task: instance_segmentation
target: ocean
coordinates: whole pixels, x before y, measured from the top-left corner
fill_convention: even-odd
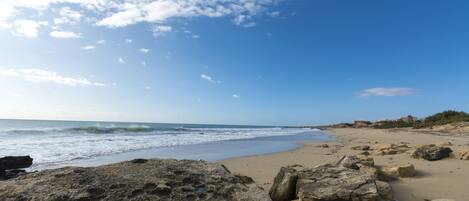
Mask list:
[[[185,124],[137,123],[103,122],[57,121],[23,120],[0,120],[0,157],[12,155],[30,155],[34,160],[34,164],[30,169],[35,170],[70,165],[89,166],[98,165],[136,158],[159,158],[200,159],[214,161],[234,157],[269,153],[288,150],[298,146],[295,142],[310,140],[330,140],[329,136],[316,129],[258,126],[207,125]]]

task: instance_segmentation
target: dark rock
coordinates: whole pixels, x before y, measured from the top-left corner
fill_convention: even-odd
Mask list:
[[[134,159],[130,161],[133,163],[135,163],[140,164],[148,162],[148,160],[146,159]]]
[[[5,156],[7,157],[0,158],[0,171],[7,170],[15,169],[26,168],[30,167],[32,165],[33,159],[29,156]]]
[[[276,176],[274,180],[274,181],[269,193],[270,196],[273,201],[288,201],[293,200],[296,196],[296,185],[298,176],[297,175],[297,171],[292,167],[282,167],[279,172]]]
[[[237,201],[270,201],[269,195],[248,178],[236,176],[230,173],[221,165],[203,161],[183,160],[161,160],[153,159],[151,160],[137,160],[96,167],[69,167],[32,173],[13,179],[0,182],[0,200],[5,201],[27,200],[82,201],[120,201],[161,200],[184,201],[188,200],[209,201],[222,200]]]
[[[26,175],[27,174],[25,170],[17,169],[13,169],[15,170],[10,170],[0,171],[0,180],[5,180],[15,178],[22,175]]]
[[[422,158],[429,161],[433,161],[438,160],[449,157],[450,155],[453,151],[449,148],[448,147],[436,146],[435,144],[432,144],[428,145],[424,145],[417,147],[415,151],[413,152],[412,157],[417,158]]]

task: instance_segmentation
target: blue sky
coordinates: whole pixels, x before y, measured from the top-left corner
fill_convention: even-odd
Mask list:
[[[468,18],[469,2],[463,1],[446,2],[433,0],[403,1],[270,0],[152,0],[45,0],[40,2],[32,0],[0,0],[0,91],[3,95],[0,101],[0,118],[7,118],[126,121],[278,125],[321,124],[363,119],[374,120],[399,117],[409,114],[421,116],[448,109],[469,111],[469,66],[469,23]]]

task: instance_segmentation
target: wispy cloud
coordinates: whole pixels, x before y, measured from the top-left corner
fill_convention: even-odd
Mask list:
[[[154,37],[158,37],[163,36],[170,32],[172,32],[172,28],[171,26],[161,25],[157,25],[159,26],[154,26],[152,30],[153,34]]]
[[[236,99],[240,98],[239,95],[235,94],[233,94],[232,97]]]
[[[214,79],[210,76],[205,74],[201,74],[200,77],[205,80],[212,83],[220,83],[220,81]]]
[[[89,45],[84,47],[81,49],[87,50],[91,50],[96,48],[96,47],[92,45]]]
[[[97,43],[100,44],[104,44],[105,42],[105,40],[98,40]]]
[[[411,88],[383,88],[377,87],[379,88],[372,88],[364,90],[359,94],[359,97],[381,96],[393,97],[394,96],[407,96],[415,94],[415,89]]]
[[[150,49],[145,48],[142,48],[138,50],[143,53],[147,53],[150,52]]]
[[[118,62],[122,64],[125,64],[126,63],[124,59],[122,58],[118,58]]]
[[[59,16],[56,18],[54,18],[54,24],[58,25],[65,24],[70,24],[72,25],[77,23],[80,22],[81,18],[82,18],[82,14],[78,11],[73,10],[69,7],[62,7],[59,12]]]
[[[82,34],[73,32],[65,31],[52,31],[50,34],[50,36],[54,38],[65,39],[73,39],[80,38]]]
[[[105,84],[97,82],[92,82],[85,78],[79,77],[70,77],[62,76],[54,72],[48,71],[47,70],[30,68],[31,69],[8,69],[0,70],[0,76],[18,77],[30,82],[47,82],[64,85],[71,86],[105,86]]]

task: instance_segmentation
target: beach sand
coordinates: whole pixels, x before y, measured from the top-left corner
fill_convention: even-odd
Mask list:
[[[445,136],[413,131],[404,129],[395,130],[360,129],[350,128],[332,129],[325,131],[335,137],[336,141],[320,142],[301,142],[302,146],[297,149],[285,152],[263,155],[236,158],[220,161],[229,168],[232,172],[242,174],[251,177],[266,190],[270,189],[273,179],[281,167],[296,164],[310,167],[325,163],[334,162],[338,160],[345,155],[353,155],[363,152],[352,150],[351,147],[359,145],[372,145],[376,143],[393,143],[397,144],[402,142],[409,143],[410,146],[425,144],[440,144],[446,142],[450,142],[454,145],[449,146],[454,150],[469,149],[469,138],[458,136]],[[412,178],[401,178],[398,180],[390,183],[394,190],[396,199],[400,201],[421,201],[442,198],[453,199],[459,201],[469,201],[469,160],[465,161],[452,158],[448,158],[433,162],[412,158],[408,152],[403,154],[379,156],[380,155],[371,155],[375,160],[375,165],[394,165],[410,163],[415,165],[417,175]],[[317,145],[325,144],[329,144],[329,148],[323,148]]]

